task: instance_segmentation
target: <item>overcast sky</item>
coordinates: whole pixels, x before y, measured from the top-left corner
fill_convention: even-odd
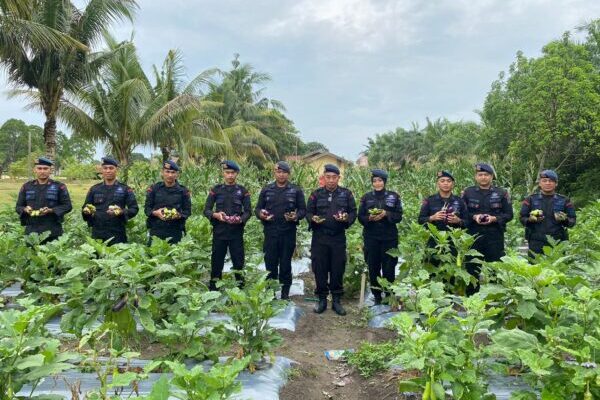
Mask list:
[[[187,71],[190,76],[212,67],[229,68],[234,53],[240,53],[240,60],[273,77],[265,94],[283,102],[305,141],[321,141],[333,152],[353,160],[363,150],[368,137],[416,122],[423,126],[426,117],[471,120],[478,120],[475,110],[480,109],[492,82],[501,70],[506,70],[520,49],[530,58],[539,55],[543,45],[582,24],[600,16],[600,0],[446,0],[399,0],[230,0],[208,1],[184,0],[138,0],[141,7],[133,24],[121,24],[114,30],[120,39],[130,38],[132,31],[145,68],[161,63],[169,49],[178,48],[184,53]],[[0,99],[0,123],[9,118],[20,118],[29,123],[43,124],[41,113],[24,110],[22,99],[7,99],[4,94]],[[0,73],[0,82],[6,87],[5,77]]]

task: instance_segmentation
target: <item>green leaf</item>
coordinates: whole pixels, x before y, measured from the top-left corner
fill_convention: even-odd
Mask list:
[[[518,286],[513,289],[524,299],[527,300],[533,300],[537,298],[537,294],[533,288],[521,286]]]
[[[91,288],[98,290],[103,290],[108,288],[112,286],[113,282],[107,278],[103,276],[98,276],[93,280],[89,286]]]
[[[517,306],[516,314],[524,318],[525,319],[529,319],[533,317],[533,316],[536,312],[538,310],[534,302],[526,301],[519,303],[518,308]]]
[[[63,288],[54,286],[47,286],[45,287],[40,287],[39,290],[40,291],[44,293],[58,295],[65,294],[66,292],[67,291]]]
[[[443,387],[439,382],[435,382],[432,386],[432,390],[436,397],[436,398],[441,400],[445,399],[445,391]]]
[[[156,331],[156,327],[151,314],[148,310],[144,309],[139,309],[137,310],[140,320],[140,322],[144,328],[145,329],[149,332],[153,333]]]
[[[34,369],[27,374],[25,374],[23,378],[30,381],[34,381],[42,378],[52,376],[67,370],[74,368],[74,366],[70,364],[64,363],[51,363]]]
[[[537,338],[533,335],[518,329],[509,330],[503,329],[494,334],[492,337],[493,342],[497,345],[501,346],[511,351],[519,349],[529,350],[537,348],[538,344]]]
[[[553,365],[553,361],[545,355],[541,355],[529,350],[518,350],[517,353],[521,359],[523,363],[529,367],[532,371],[534,373],[539,376],[548,375],[551,373],[546,369]]]
[[[154,384],[150,393],[147,397],[147,400],[169,400],[169,391],[170,387],[168,378],[163,374],[160,379]]]
[[[65,275],[65,278],[70,279],[76,277],[76,276],[86,272],[88,269],[87,267],[77,266],[70,269],[69,270]]]
[[[119,373],[117,369],[115,369],[111,383],[107,386],[111,387],[115,387],[128,386],[139,377],[136,373],[132,372]]]
[[[456,399],[461,399],[463,396],[464,391],[464,387],[461,383],[457,382],[453,382],[452,385],[452,389],[453,397]]]
[[[22,360],[16,365],[17,369],[22,370],[29,368],[42,366],[44,362],[45,357],[41,354],[37,354],[35,355],[31,355],[27,357],[26,357]]]

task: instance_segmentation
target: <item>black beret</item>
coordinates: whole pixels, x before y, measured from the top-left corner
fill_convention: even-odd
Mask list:
[[[113,158],[109,157],[104,157],[101,159],[102,163],[101,165],[111,165],[117,167],[119,167],[119,165],[118,161]]]
[[[51,160],[45,157],[40,157],[36,159],[35,164],[36,165],[53,166],[54,164],[55,163]]]
[[[388,177],[388,173],[384,170],[380,169],[372,169],[371,172],[371,179],[375,177],[381,178],[384,182],[387,182]]]
[[[553,180],[554,182],[558,182],[558,174],[553,170],[545,170],[540,173],[540,178],[547,178]]]
[[[240,171],[240,168],[237,163],[231,160],[225,160],[221,162],[221,164],[223,169],[230,169],[235,171],[238,172]]]
[[[340,170],[339,169],[336,165],[330,164],[326,164],[324,167],[324,172],[327,173],[327,172],[334,173],[338,175],[340,174]]]
[[[495,177],[495,171],[493,167],[489,164],[485,163],[477,163],[475,166],[476,172],[485,172],[489,173]]]
[[[285,172],[290,173],[291,169],[290,165],[286,162],[284,161],[280,161],[275,164],[276,169],[281,170]]]
[[[455,180],[452,174],[449,172],[445,170],[440,170],[442,171],[438,171],[436,175],[438,179],[444,177],[450,178],[452,181],[456,181]]]
[[[178,171],[176,172],[180,171],[180,169],[178,165],[173,161],[171,160],[167,160],[163,165],[163,169],[167,170]]]

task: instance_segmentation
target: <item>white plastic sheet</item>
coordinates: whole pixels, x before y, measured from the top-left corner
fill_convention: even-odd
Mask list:
[[[272,366],[267,369],[257,371],[253,374],[243,370],[236,380],[242,384],[242,391],[232,398],[236,399],[279,400],[279,391],[286,382],[289,370],[294,362],[286,357],[276,357]],[[54,377],[45,379],[33,392],[34,396],[45,395],[58,395],[68,399],[72,399],[71,385],[78,383],[80,398],[85,398],[85,394],[100,387],[100,383],[96,375],[92,373],[84,373],[73,371],[68,371]],[[164,375],[170,377],[172,374],[151,373],[148,380],[140,381],[138,385],[138,392],[140,396],[148,395],[154,383]],[[17,396],[29,396],[32,387],[28,385],[22,388]],[[149,361],[139,360],[130,364],[141,367]],[[121,395],[126,397],[133,392],[130,388],[125,388]],[[205,368],[210,368],[210,362],[204,362]],[[191,368],[194,363],[186,363]],[[134,393],[131,398],[137,398]]]

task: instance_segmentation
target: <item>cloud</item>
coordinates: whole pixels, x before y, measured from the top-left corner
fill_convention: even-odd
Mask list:
[[[290,36],[303,36],[311,33],[320,40],[346,44],[358,51],[372,52],[391,44],[402,45],[412,43],[417,40],[416,36],[420,13],[415,0],[404,1],[382,0],[300,0],[280,18],[274,19],[262,30],[266,36],[279,37],[283,35]]]

